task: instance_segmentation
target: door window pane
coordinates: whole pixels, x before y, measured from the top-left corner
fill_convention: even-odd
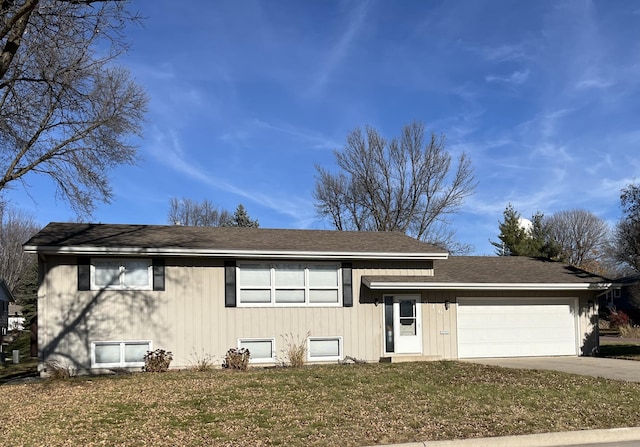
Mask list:
[[[405,318],[407,319],[400,318],[400,336],[411,336],[416,335],[416,323],[415,318]]]
[[[413,317],[416,315],[414,314],[415,308],[414,310],[415,302],[413,301],[408,301],[404,300],[406,301],[400,301],[400,317]]]

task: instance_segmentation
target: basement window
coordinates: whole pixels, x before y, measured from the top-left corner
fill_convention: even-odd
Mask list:
[[[144,358],[147,352],[152,350],[152,341],[97,341],[91,343],[91,368],[137,367],[142,367],[145,365]]]

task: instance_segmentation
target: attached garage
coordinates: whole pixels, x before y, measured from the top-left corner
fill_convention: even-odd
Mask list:
[[[452,257],[445,260],[434,260],[433,275],[413,276],[394,275],[362,276],[362,284],[373,293],[379,291],[383,296],[376,299],[379,303],[385,295],[419,295],[422,308],[422,354],[434,358],[470,358],[592,355],[598,349],[598,297],[612,285],[607,279],[563,263],[535,258],[512,256],[476,257],[468,256]]]
[[[526,299],[517,298],[459,298],[457,309],[458,341],[458,358],[508,357],[577,355],[578,344],[577,339],[578,319],[577,314],[578,300],[563,298]]]

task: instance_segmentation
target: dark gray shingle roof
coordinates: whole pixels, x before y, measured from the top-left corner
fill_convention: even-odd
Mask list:
[[[50,223],[24,245],[26,250],[45,253],[65,251],[70,252],[80,252],[94,248],[121,250],[130,249],[148,251],[156,250],[191,251],[198,250],[218,253],[226,251],[287,252],[374,254],[405,254],[428,257],[434,255],[438,257],[446,256],[446,251],[397,232],[349,232],[322,230],[263,229],[223,227],[219,228],[175,226],[107,224]]]
[[[540,284],[555,283],[559,284],[568,283],[604,283],[610,280],[560,262],[536,258],[511,256],[452,256],[445,260],[434,260],[434,276],[405,277],[393,276],[375,276],[367,277],[369,281],[383,282],[455,283],[513,284],[522,283]]]

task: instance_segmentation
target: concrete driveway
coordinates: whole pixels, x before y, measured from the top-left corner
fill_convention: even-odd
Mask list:
[[[474,363],[510,368],[525,369],[533,369],[552,370],[581,375],[633,382],[640,382],[640,361],[622,360],[605,358],[589,357],[528,357],[524,358],[501,358],[469,359],[463,360]]]

